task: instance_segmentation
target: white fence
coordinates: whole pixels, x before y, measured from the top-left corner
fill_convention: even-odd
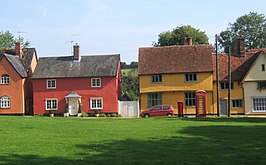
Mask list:
[[[119,105],[118,112],[118,113],[122,115],[122,117],[139,117],[139,101],[118,101],[118,107]]]

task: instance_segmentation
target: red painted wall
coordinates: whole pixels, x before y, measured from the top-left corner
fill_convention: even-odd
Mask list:
[[[25,110],[24,103],[24,99],[25,101],[24,94],[24,88],[23,90],[24,81],[25,79],[20,76],[9,62],[4,56],[0,62],[0,82],[1,80],[1,76],[4,74],[8,74],[10,79],[10,84],[0,84],[0,97],[4,96],[8,96],[9,97],[11,102],[10,104],[10,108],[0,108],[0,114],[24,114],[24,108]]]
[[[68,95],[70,92],[74,91],[81,96],[81,102],[83,105],[83,112],[93,112],[95,111],[90,109],[90,97],[103,97],[103,108],[100,112],[107,113],[118,113],[118,99],[120,96],[121,87],[117,84],[120,84],[118,76],[114,77],[101,77],[101,88],[91,88],[91,78],[56,78],[56,89],[46,89],[46,79],[33,79],[34,104],[34,114],[48,114],[48,111],[45,110],[45,100],[49,98],[54,98],[58,99],[58,110],[54,113],[63,113],[66,105],[66,101],[64,97]],[[97,78],[99,77],[94,77]]]

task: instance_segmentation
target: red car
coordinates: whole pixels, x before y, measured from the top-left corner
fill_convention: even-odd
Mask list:
[[[142,112],[141,115],[143,117],[161,116],[173,116],[174,114],[174,108],[170,105],[156,105],[151,108]]]

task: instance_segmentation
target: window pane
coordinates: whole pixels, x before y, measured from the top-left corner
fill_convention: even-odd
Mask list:
[[[253,107],[252,108],[254,112],[266,112],[266,98],[253,98]]]
[[[152,82],[162,82],[162,75],[152,75]]]
[[[195,106],[195,93],[185,93],[185,106]]]
[[[148,106],[151,107],[155,105],[162,104],[162,94],[160,93],[151,93],[153,94],[148,94]]]

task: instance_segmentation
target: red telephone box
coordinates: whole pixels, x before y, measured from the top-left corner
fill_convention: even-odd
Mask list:
[[[198,90],[200,91],[196,91],[196,117],[206,117],[206,91],[202,90]]]
[[[179,101],[177,102],[178,106],[178,117],[183,117],[183,101]]]

